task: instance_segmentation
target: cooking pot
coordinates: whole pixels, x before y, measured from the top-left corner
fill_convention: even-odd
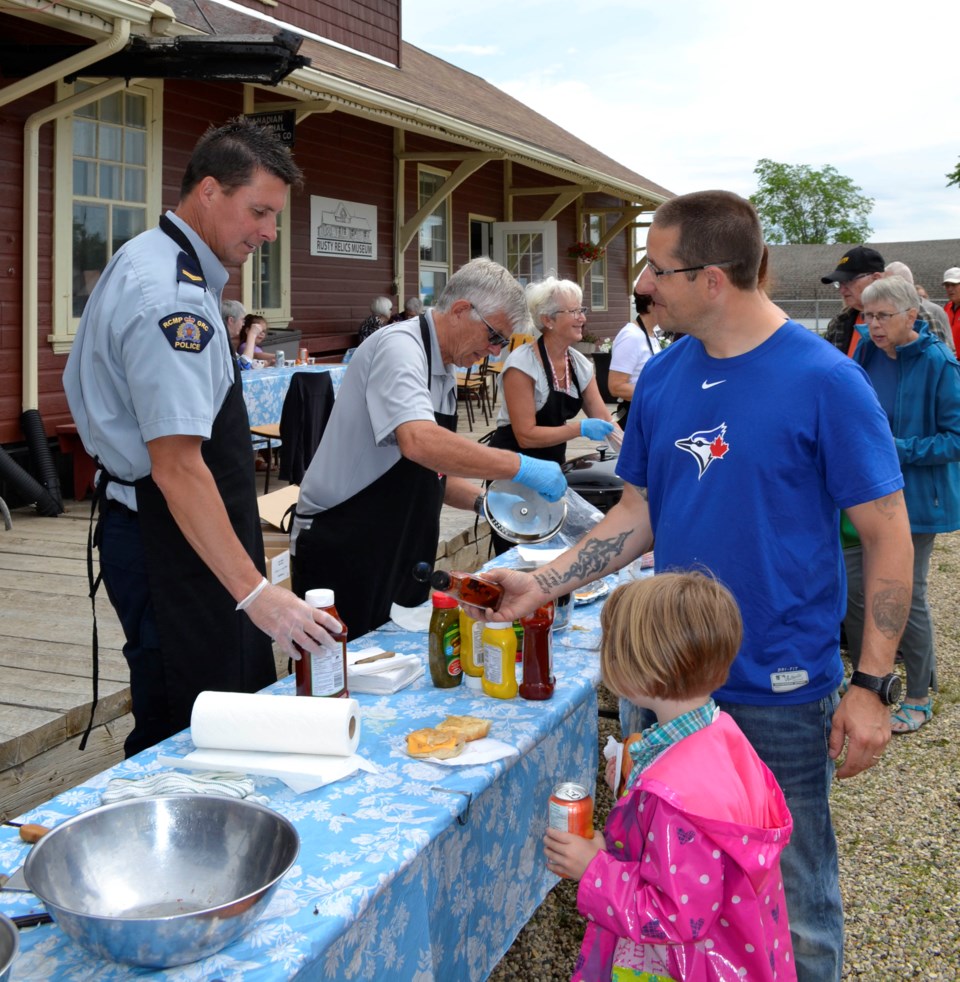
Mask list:
[[[618,454],[602,445],[597,451],[567,462],[562,467],[569,487],[602,512],[606,512],[621,499],[623,488],[623,480],[615,474]]]
[[[0,913],[0,982],[5,982],[9,979],[11,967],[19,952],[19,933],[15,924],[6,916]]]
[[[135,965],[159,968],[185,964],[215,953],[242,935],[262,913],[274,891],[297,858],[300,837],[288,819],[253,801],[198,795],[129,799],[94,809],[59,824],[33,847],[24,865],[25,881],[64,932],[96,956]]]

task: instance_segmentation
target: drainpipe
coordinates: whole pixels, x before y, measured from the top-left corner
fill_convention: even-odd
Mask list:
[[[22,404],[24,411],[38,409],[38,265],[39,127],[48,121],[71,112],[79,105],[89,102],[92,89],[36,112],[27,120],[24,129],[22,298]],[[70,74],[78,72],[124,47],[129,39],[130,21],[118,18],[109,38],[61,62],[4,89],[0,94],[0,106]],[[126,82],[120,78],[103,84],[119,90]],[[103,92],[97,98],[109,93]]]

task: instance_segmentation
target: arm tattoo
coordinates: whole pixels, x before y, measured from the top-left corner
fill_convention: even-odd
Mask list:
[[[534,574],[534,578],[544,593],[550,593],[556,587],[575,581],[581,582],[596,578],[608,565],[612,559],[622,553],[624,544],[631,532],[625,531],[609,539],[589,539],[579,551],[576,558],[566,573],[560,574],[554,571],[545,570]]]
[[[898,491],[873,501],[873,505],[882,517],[888,520],[892,520],[904,505],[903,491]]]
[[[899,638],[905,626],[910,607],[911,592],[900,582],[885,580],[874,596],[872,602],[872,614],[875,625],[882,635],[889,639]]]

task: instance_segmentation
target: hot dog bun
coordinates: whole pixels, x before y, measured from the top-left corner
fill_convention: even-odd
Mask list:
[[[438,725],[437,729],[456,733],[468,742],[484,738],[490,733],[491,721],[473,716],[448,716]]]
[[[445,759],[457,756],[462,752],[464,745],[464,739],[457,733],[445,730],[426,728],[414,731],[407,736],[407,753],[415,757],[432,757],[440,759]]]

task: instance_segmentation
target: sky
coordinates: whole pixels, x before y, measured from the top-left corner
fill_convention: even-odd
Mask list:
[[[442,3],[437,0],[402,0],[403,40],[481,77],[627,167],[677,194],[719,187],[747,196],[756,190],[755,166],[761,158],[819,168],[831,164],[876,202],[869,220],[873,242],[960,238],[960,187],[945,185],[960,156],[960,87],[957,83],[957,9],[953,0],[916,0],[910,5],[886,1],[854,5],[808,0],[798,3],[716,0],[485,0],[481,3]]]

